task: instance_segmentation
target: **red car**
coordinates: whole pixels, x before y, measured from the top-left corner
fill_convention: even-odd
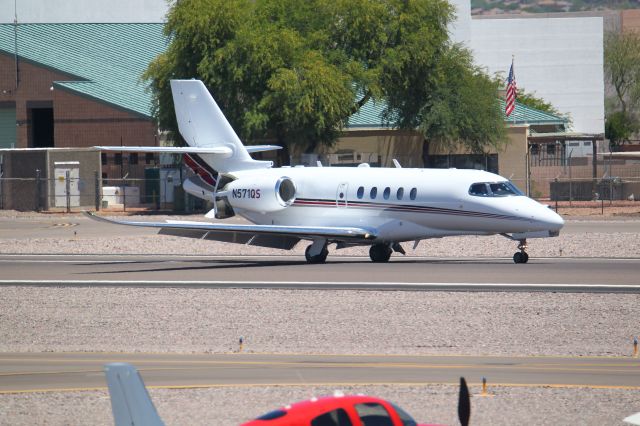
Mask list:
[[[421,426],[407,413],[403,409],[392,403],[378,398],[367,396],[345,396],[336,392],[334,396],[315,398],[283,407],[265,414],[252,421],[243,424],[242,426]]]
[[[347,396],[337,392],[334,396],[315,398],[283,407],[265,414],[240,426],[429,426],[419,424],[407,413],[399,407],[387,401],[378,398],[361,395]],[[163,426],[164,424],[159,416],[139,373],[132,365],[124,363],[112,363],[105,365],[105,370],[115,424],[117,426],[126,426],[142,424],[150,426]],[[470,414],[470,402],[468,389],[465,380],[461,377],[458,410],[461,426],[468,426]]]

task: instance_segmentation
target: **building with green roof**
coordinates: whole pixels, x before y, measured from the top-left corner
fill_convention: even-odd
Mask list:
[[[155,145],[157,133],[151,115],[151,96],[140,76],[153,58],[166,49],[167,44],[161,23],[125,24],[108,23],[74,24],[0,24],[0,147],[83,147],[101,144],[118,144]]]

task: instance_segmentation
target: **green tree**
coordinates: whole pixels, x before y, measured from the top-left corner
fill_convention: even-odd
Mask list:
[[[448,91],[438,87],[447,84],[452,89],[456,72],[474,81],[458,91],[460,97],[467,96],[482,124],[484,96],[489,96],[482,73],[472,65],[469,54],[449,41],[447,27],[452,18],[452,8],[446,0],[273,0],[179,0],[171,5],[164,30],[170,41],[166,51],[151,63],[144,76],[149,81],[154,101],[154,113],[163,129],[177,130],[168,81],[173,78],[199,78],[204,81],[234,127],[246,141],[274,137],[280,144],[309,152],[321,145],[332,145],[348,118],[371,99],[386,102],[385,118],[393,125],[402,128],[419,128],[430,109],[444,103],[435,96],[449,96]],[[456,117],[450,122],[456,136],[473,147],[492,142],[491,136],[496,126],[477,126],[479,130],[491,131],[486,138],[471,133],[467,123],[461,123],[467,130],[456,130]],[[496,91],[489,97],[495,102]]]
[[[605,75],[615,92],[615,97],[607,103],[605,134],[614,147],[629,140],[632,135],[637,132],[640,127],[640,123],[638,118],[640,105],[640,34],[635,32],[619,33],[610,32],[605,36],[604,57],[604,65]]]
[[[502,113],[497,98],[499,83],[473,64],[471,53],[456,44],[444,52],[437,68],[434,72],[432,86],[422,95],[425,99],[416,115],[411,114],[411,118],[415,117],[413,122],[406,119],[408,123],[415,123],[429,143],[433,142],[450,148],[463,147],[474,153],[484,153],[489,147],[498,148],[506,141],[506,132]]]

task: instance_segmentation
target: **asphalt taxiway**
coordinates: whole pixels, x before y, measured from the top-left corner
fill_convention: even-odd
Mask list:
[[[572,258],[535,258],[525,265],[517,265],[507,258],[457,259],[443,258],[397,257],[387,264],[375,264],[365,257],[330,257],[328,264],[307,264],[302,256],[201,256],[119,255],[0,255],[0,285],[113,286],[240,288],[352,289],[369,290],[542,291],[609,292],[640,293],[639,273],[640,259]]]
[[[387,384],[392,385],[456,384],[460,376],[465,376],[471,384],[477,384],[485,376],[490,386],[526,386],[581,387],[640,390],[640,361],[636,358],[590,357],[478,357],[448,356],[312,355],[238,354],[203,354],[199,355],[155,354],[47,353],[2,353],[0,357],[0,393],[99,389],[105,387],[104,364],[114,362],[130,362],[138,368],[149,387],[185,388],[243,386],[325,385],[334,386]]]

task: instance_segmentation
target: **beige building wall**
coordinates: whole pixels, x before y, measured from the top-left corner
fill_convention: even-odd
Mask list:
[[[515,126],[508,126],[507,131],[508,141],[498,153],[498,160],[499,174],[513,181],[521,190],[526,191],[528,138],[529,132],[529,125],[517,125]]]
[[[375,163],[379,160],[382,167],[393,167],[393,158],[397,159],[403,167],[424,167],[423,158],[424,139],[418,132],[403,132],[391,130],[357,130],[347,132],[341,137],[333,148],[325,153],[330,155],[342,152],[352,151],[362,154],[361,161]],[[508,141],[501,150],[488,152],[491,154],[498,153],[499,171],[501,175],[511,179],[524,190],[526,178],[526,169],[527,139],[529,132],[529,125],[519,125],[507,127]],[[429,146],[429,155],[465,154],[462,150],[453,151],[432,142]]]
[[[375,163],[379,162],[382,167],[393,167],[393,158],[397,159],[403,167],[412,167],[419,168],[423,167],[422,155],[423,143],[423,139],[421,135],[416,132],[389,130],[357,130],[347,132],[341,137],[333,148],[325,153],[330,155],[335,153],[353,150],[356,153],[361,153],[361,162]]]

